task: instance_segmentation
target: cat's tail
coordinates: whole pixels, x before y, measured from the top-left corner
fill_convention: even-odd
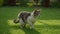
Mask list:
[[[19,19],[20,14],[21,13],[19,13],[16,19],[13,20],[14,23],[19,23],[19,21],[20,17]]]
[[[13,21],[15,24],[20,22],[18,21],[20,20],[15,19]]]

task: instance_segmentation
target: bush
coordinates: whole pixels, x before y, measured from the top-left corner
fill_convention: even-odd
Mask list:
[[[29,0],[19,0],[17,1],[21,4],[20,5],[24,6],[25,4],[26,6]]]
[[[52,3],[52,7],[58,7],[58,3],[57,2],[53,2],[55,3]]]
[[[29,7],[33,6],[34,3],[30,2],[32,3],[27,3],[27,4]]]
[[[0,0],[0,6],[4,5],[3,4],[3,0]]]

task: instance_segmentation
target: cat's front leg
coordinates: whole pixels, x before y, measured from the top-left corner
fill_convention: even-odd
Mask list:
[[[30,23],[29,21],[30,29],[34,29],[34,25],[31,21]]]
[[[32,24],[30,24],[30,29],[34,29],[34,25]]]

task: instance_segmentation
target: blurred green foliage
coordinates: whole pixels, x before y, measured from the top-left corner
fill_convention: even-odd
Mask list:
[[[51,5],[53,7],[60,7],[60,3],[58,2],[52,2]]]
[[[0,0],[0,6],[4,5],[3,4],[3,0]]]
[[[34,2],[30,2],[30,0],[17,0],[16,3],[16,5],[23,6],[30,6],[30,7],[34,5],[36,5],[36,3]],[[51,6],[54,7],[60,7],[60,0],[59,0],[55,2],[51,2]],[[3,4],[7,5],[8,0],[0,0],[0,6],[4,5]],[[43,1],[43,4],[41,0],[38,4],[39,5],[45,4]],[[46,0],[44,0],[44,1],[45,1]]]
[[[23,6],[28,5],[26,4],[30,1],[28,0],[20,0],[16,1],[19,2],[21,6]]]

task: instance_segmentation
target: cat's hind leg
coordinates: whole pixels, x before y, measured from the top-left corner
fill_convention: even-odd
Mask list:
[[[21,18],[19,21],[21,29],[22,27],[23,29],[26,25],[26,22],[25,24]]]

